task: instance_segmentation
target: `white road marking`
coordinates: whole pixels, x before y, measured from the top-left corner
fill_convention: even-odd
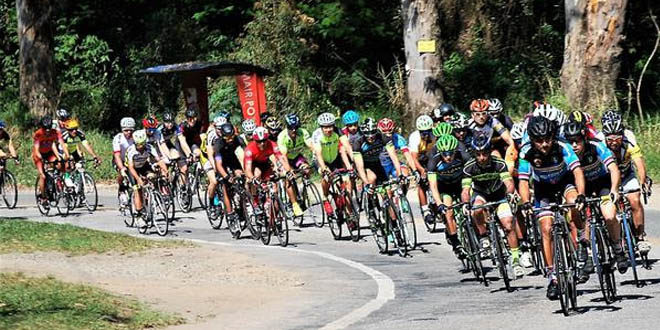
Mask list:
[[[376,282],[378,289],[377,296],[358,308],[338,319],[325,325],[320,329],[329,330],[343,329],[365,318],[371,313],[379,309],[390,300],[395,299],[395,288],[394,283],[390,277],[376,270],[361,263],[347,259],[325,252],[285,248],[275,246],[253,245],[240,245],[223,242],[216,242],[197,239],[184,239],[182,240],[193,242],[225,246],[240,247],[252,247],[276,249],[281,249],[287,251],[311,254],[317,255],[324,258],[341,263],[358,270],[370,276]],[[134,236],[144,238],[144,235],[132,235]]]

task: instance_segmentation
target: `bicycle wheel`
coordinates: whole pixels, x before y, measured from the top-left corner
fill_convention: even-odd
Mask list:
[[[199,204],[202,208],[206,208],[208,204],[207,203],[207,192],[209,183],[208,178],[205,172],[200,170],[196,172],[195,188]]]
[[[538,223],[535,221],[533,216],[528,216],[526,225],[528,240],[530,247],[533,265],[537,273],[541,274],[546,275],[545,263],[543,258],[542,251],[541,239],[539,231]]]
[[[334,240],[339,240],[342,235],[342,227],[339,218],[343,215],[343,211],[337,208],[336,198],[343,198],[343,196],[336,196],[331,194],[329,201],[331,205],[333,210],[334,210],[332,214],[327,214],[324,209],[322,213],[325,218],[326,218],[328,225],[333,236]]]
[[[165,204],[162,197],[160,193],[156,192],[152,192],[152,203],[151,207],[153,212],[152,224],[156,227],[157,233],[161,236],[167,235],[169,228],[169,224],[168,213],[166,209]]]
[[[225,214],[224,203],[224,197],[222,194],[222,189],[219,184],[215,191],[213,200],[207,202],[208,206],[204,209],[210,224],[213,229],[220,229],[222,225]],[[219,199],[217,205],[215,203],[215,198]]]
[[[400,196],[398,203],[398,212],[399,210],[402,225],[401,228],[404,234],[406,240],[407,248],[410,250],[415,250],[417,243],[417,238],[416,227],[410,204],[405,196]]]
[[[635,250],[636,243],[633,235],[631,229],[630,223],[628,218],[625,212],[621,212],[621,216],[622,238],[622,246],[626,249],[630,263],[631,268],[633,273],[635,284],[638,288],[641,284],[639,280],[637,271],[636,267]]]
[[[139,234],[146,234],[149,227],[153,225],[153,212],[154,214],[152,199],[152,195],[149,189],[143,189],[143,194],[142,198],[143,204],[142,213],[143,221],[147,224],[142,227],[137,227]]]
[[[47,216],[50,210],[49,200],[45,204],[40,201],[39,185],[39,178],[37,177],[35,185],[34,184],[35,190],[35,200],[39,211],[42,215]],[[48,180],[50,180],[48,176],[46,178],[46,182],[45,189],[48,190]],[[48,199],[48,192],[47,192],[43,194],[47,196]]]
[[[127,227],[133,227],[135,219],[135,214],[133,211],[132,190],[127,189],[123,192],[118,191],[117,195],[118,205],[120,205],[120,212],[123,218],[124,222]],[[121,195],[125,193],[126,199],[126,205],[122,208],[122,200]]]
[[[272,206],[268,207],[270,208],[264,210],[264,213],[260,217],[264,224],[261,227],[261,231],[260,236],[261,240],[264,245],[269,245],[273,231],[272,227],[275,221],[276,220],[270,217],[274,216]],[[258,221],[261,219],[256,219]]]
[[[607,247],[605,237],[603,234],[603,228],[596,226],[591,226],[591,235],[592,255],[594,266],[598,276],[600,289],[604,299],[607,304],[613,303],[614,299],[612,292],[611,286],[613,274],[610,277],[610,268],[612,268],[609,262],[607,254]]]
[[[325,222],[322,198],[320,193],[316,186],[310,181],[303,186],[303,197],[306,208],[305,212],[307,217],[311,217],[316,227],[321,228],[324,226]],[[301,222],[302,225],[302,219]]]
[[[468,256],[471,252],[469,246],[468,240],[469,238],[464,225],[465,220],[461,213],[458,213],[455,209],[454,218],[456,223],[457,231],[457,236],[459,240],[460,245]],[[463,270],[468,271],[472,270],[473,266],[471,259],[466,257],[460,260],[463,265]]]
[[[174,200],[175,197],[170,184],[167,180],[163,178],[159,178],[158,182],[158,186],[157,188],[160,193],[164,203],[166,211],[168,215],[168,221],[172,222],[175,218],[175,213],[176,213],[175,209]]]
[[[388,243],[387,236],[384,229],[383,223],[380,218],[380,207],[374,201],[373,203],[368,200],[370,199],[367,195],[363,200],[363,209],[367,211],[367,216],[375,243],[376,243],[380,253],[386,253],[388,249]]]
[[[285,247],[288,245],[289,238],[288,221],[284,207],[284,203],[278,198],[277,201],[278,205],[277,206],[277,210],[275,218],[275,225],[274,230],[279,242],[280,246]]]
[[[490,227],[491,227],[491,241],[495,246],[497,262],[500,275],[504,283],[505,287],[508,292],[511,292],[510,280],[508,272],[508,265],[509,259],[506,254],[508,250],[505,243],[497,224],[493,222]]]
[[[177,204],[178,204],[180,209],[185,213],[191,212],[192,204],[192,198],[191,191],[190,187],[186,184],[186,180],[184,175],[180,172],[176,174],[174,182],[174,186]]]
[[[1,192],[4,202],[8,209],[12,209],[16,207],[17,201],[17,186],[15,178],[13,174],[7,170],[5,170],[1,179],[2,181],[0,184],[1,189],[0,194]]]
[[[569,307],[570,301],[568,283],[567,256],[565,248],[563,235],[558,233],[553,233],[553,237],[554,265],[559,293],[559,299],[562,311],[565,316],[569,316],[570,305]]]
[[[402,219],[398,210],[394,210],[394,218],[392,218],[390,212],[387,210],[383,210],[382,214],[382,218],[388,219],[389,228],[388,232],[394,235],[394,245],[396,248],[398,253],[401,257],[405,257],[407,255],[408,247],[406,242],[407,240],[403,228]],[[391,207],[395,207],[395,205],[391,205]]]
[[[256,215],[252,197],[246,190],[241,195],[241,201],[243,213],[246,218],[247,226],[250,232],[253,239],[258,240],[260,239],[261,227]]]
[[[570,299],[571,307],[574,311],[577,307],[577,270],[578,272],[577,263],[577,257],[574,245],[573,246],[572,240],[565,236],[563,242],[565,250],[567,254],[566,263],[568,274],[567,278],[568,280],[567,284],[569,299]],[[568,228],[565,228],[566,232],[568,232]]]
[[[59,215],[64,216],[68,216],[69,212],[72,207],[70,203],[71,199],[69,198],[67,193],[64,188],[64,182],[57,182],[63,180],[59,177],[55,182],[56,194],[55,192],[56,208]]]
[[[433,233],[436,229],[437,223],[437,218],[432,210],[436,210],[435,204],[434,202],[430,202],[433,200],[432,195],[430,199],[426,198],[430,201],[428,207],[429,205],[429,211],[430,213],[431,211],[434,216],[434,221],[431,223],[426,222],[426,219],[423,219],[426,228],[429,233]],[[423,216],[423,212],[420,211],[420,212]],[[420,208],[421,210],[421,205]]]
[[[360,222],[359,224],[360,217],[352,202],[349,202],[344,205],[345,209],[344,212],[346,216],[346,224],[352,241],[358,242],[360,238]]]
[[[472,220],[470,217],[466,217],[465,225],[467,230],[468,236],[468,241],[470,248],[470,256],[474,265],[473,272],[475,278],[483,283],[486,287],[490,285],[489,284],[483,265],[481,257],[481,246],[477,235],[472,224]]]
[[[81,182],[80,188],[81,188],[79,195],[84,198],[83,200],[88,211],[93,213],[96,209],[98,204],[98,194],[96,185],[94,179],[90,173],[85,172],[80,176]]]

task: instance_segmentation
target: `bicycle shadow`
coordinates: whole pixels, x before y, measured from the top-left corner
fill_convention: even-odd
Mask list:
[[[653,296],[646,295],[640,294],[632,294],[628,295],[617,295],[615,299],[615,301],[636,300],[640,300],[642,301],[652,299],[655,297]],[[590,299],[591,302],[605,302],[605,299],[602,297],[598,297]]]
[[[545,288],[542,286],[527,285],[525,286],[517,286],[511,285],[509,290],[508,291],[506,287],[501,287],[490,291],[491,293],[504,292],[511,293],[519,291],[537,290]]]
[[[21,216],[19,217],[14,217],[0,216],[0,220],[21,221],[19,220],[28,220],[28,217]]]
[[[649,278],[651,279],[639,278],[640,286],[653,285],[660,283],[660,278]],[[633,280],[626,280],[619,283],[622,285],[636,285],[635,281]]]
[[[583,314],[592,311],[600,311],[613,312],[618,311],[622,309],[622,307],[615,306],[609,305],[594,305],[592,306],[577,306],[574,311],[579,314]],[[556,314],[563,314],[562,310],[557,310],[553,313]]]

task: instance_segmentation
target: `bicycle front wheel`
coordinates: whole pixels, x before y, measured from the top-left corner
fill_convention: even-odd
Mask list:
[[[218,187],[215,192],[213,200],[208,201],[207,206],[205,210],[210,224],[213,229],[220,229],[222,225],[225,213],[224,206],[224,197],[220,191],[221,187]],[[216,197],[218,200],[217,206],[215,201]]]
[[[181,173],[177,173],[175,177],[174,184],[176,199],[178,205],[181,210],[185,213],[190,212],[192,205],[192,198],[191,191],[190,187],[186,183],[186,177]]]
[[[606,238],[603,232],[603,228],[596,226],[591,226],[591,234],[592,256],[597,275],[598,275],[600,289],[606,303],[609,304],[613,302],[615,298],[613,294],[614,290],[612,289],[613,273],[611,262],[608,257],[607,244]]]
[[[375,201],[371,202],[369,196],[365,196],[362,200],[363,200],[363,209],[366,210],[369,223],[373,238],[377,246],[380,253],[386,253],[388,249],[388,240],[385,231],[383,223],[380,217],[380,208]]]
[[[198,200],[199,203],[202,208],[206,208],[208,204],[207,203],[207,190],[209,183],[206,173],[201,170],[197,172],[196,183],[195,187]]]
[[[47,199],[45,203],[42,203],[40,199],[39,186],[39,178],[37,177],[34,187],[35,187],[35,200],[39,211],[42,215],[47,216],[50,210],[50,201],[48,200]],[[46,180],[46,184],[44,188],[47,191],[42,194],[48,198],[49,198],[48,189],[48,182],[49,178],[47,176]]]
[[[415,249],[417,244],[417,238],[416,227],[411,207],[409,202],[405,196],[400,196],[398,203],[398,208],[399,214],[401,221],[401,229],[404,235],[408,250],[412,250]]]
[[[82,179],[81,186],[80,196],[84,198],[85,206],[89,212],[93,212],[96,210],[98,203],[98,196],[96,184],[94,179],[90,173],[85,172],[80,178]]]
[[[641,284],[639,280],[637,271],[636,267],[635,250],[636,243],[631,228],[630,219],[627,217],[626,212],[622,212],[621,215],[622,238],[622,246],[626,249],[630,263],[631,268],[633,273],[635,284],[638,288]]]
[[[468,234],[469,254],[470,259],[473,264],[473,274],[477,280],[481,281],[486,287],[490,285],[489,284],[484,267],[482,262],[481,255],[481,246],[477,235],[472,224],[472,220],[470,217],[466,217],[465,224],[466,230]]]
[[[314,223],[316,227],[321,228],[324,226],[325,222],[322,198],[320,193],[316,186],[310,182],[303,186],[303,193],[304,203],[306,207],[306,216],[313,218]],[[300,221],[300,225],[302,225],[302,218]]]
[[[275,232],[281,247],[284,247],[288,245],[289,239],[288,220],[287,222],[286,212],[284,208],[284,203],[278,197],[278,204],[277,211],[275,219]]]
[[[72,202],[67,193],[62,187],[64,187],[64,182],[59,182],[55,181],[56,189],[56,208],[59,215],[64,216],[68,216],[69,212],[72,207],[71,202]],[[62,179],[57,179],[60,180]]]
[[[152,195],[152,203],[151,207],[153,211],[152,223],[156,227],[157,233],[161,236],[167,235],[169,228],[169,223],[168,214],[163,198],[160,193],[154,192]]]
[[[2,197],[8,209],[12,209],[16,207],[17,201],[17,184],[15,178],[13,174],[7,170],[5,170],[1,179],[2,181],[0,184]]]
[[[498,267],[500,275],[505,285],[506,291],[511,292],[510,280],[508,272],[508,266],[509,258],[505,254],[508,250],[505,243],[504,244],[504,239],[498,227],[495,223],[491,223],[491,234],[492,238],[491,240],[492,244],[495,244],[495,251],[496,249]]]

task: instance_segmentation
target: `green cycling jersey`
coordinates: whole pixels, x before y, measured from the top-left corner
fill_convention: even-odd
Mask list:
[[[286,154],[288,159],[294,159],[300,155],[307,147],[310,136],[309,132],[305,129],[299,128],[296,135],[295,141],[292,140],[288,132],[288,128],[279,133],[277,140],[278,147],[282,153],[282,154]]]

